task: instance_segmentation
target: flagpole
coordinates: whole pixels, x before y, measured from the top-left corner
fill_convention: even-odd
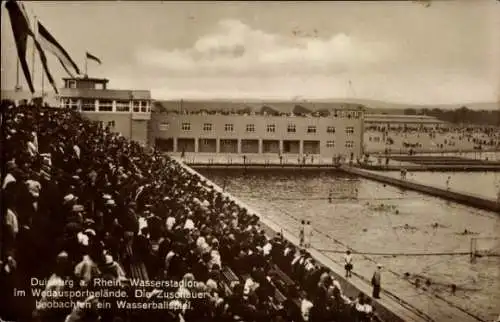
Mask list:
[[[35,54],[36,48],[35,43],[37,35],[36,25],[37,17],[38,16],[34,15],[34,24],[33,28],[34,38],[32,42],[32,70],[31,72],[32,76],[32,80],[33,86],[35,83]],[[31,95],[33,96],[36,94],[34,93]],[[43,70],[42,73],[43,75]]]
[[[41,94],[42,104],[44,100],[44,70],[42,67],[41,72]],[[38,38],[38,27],[37,18],[35,15],[35,18],[33,30],[35,35],[35,39]]]
[[[42,69],[41,87],[41,91],[42,101],[43,102],[45,94],[44,89],[44,73]]]
[[[16,81],[15,92],[20,91],[19,76],[19,64],[20,66],[19,58],[17,58],[16,71]]]
[[[85,57],[85,72],[84,76],[86,77],[88,76],[87,72],[88,74],[88,59],[86,54]]]

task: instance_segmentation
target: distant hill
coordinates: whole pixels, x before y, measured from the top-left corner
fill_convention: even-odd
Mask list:
[[[255,107],[259,106],[270,105],[284,112],[289,111],[291,106],[299,105],[314,110],[322,109],[328,106],[346,104],[361,105],[365,107],[367,113],[376,114],[404,114],[404,111],[409,109],[420,110],[427,109],[429,110],[434,109],[449,110],[458,109],[463,106],[475,111],[485,110],[490,111],[500,111],[500,102],[492,103],[445,104],[429,105],[424,105],[397,103],[374,100],[357,99],[310,100],[306,101],[302,100],[248,100],[250,99],[242,100],[216,99],[208,100],[188,100],[182,100],[183,108],[187,110],[196,109],[204,105],[207,110],[220,109],[238,109],[245,106]],[[181,100],[159,100],[155,101],[169,110],[175,106],[179,110]]]
[[[353,107],[366,107],[359,103],[341,102],[310,101],[306,102],[300,101],[256,100],[176,100],[174,101],[155,101],[155,106],[160,111],[185,111],[192,112],[205,110],[206,111],[222,111],[233,112],[244,110],[257,112],[263,110],[261,109],[283,113],[290,113],[294,111],[319,111],[332,108]]]
[[[451,110],[458,109],[464,106],[471,110],[478,111],[482,110],[487,111],[500,111],[500,102],[478,102],[459,104],[447,104],[425,105],[412,104],[398,103],[388,102],[373,100],[355,100],[358,102],[366,106],[371,110],[376,111],[376,113],[389,113],[387,114],[400,113],[407,109],[423,110],[424,109],[432,109]]]

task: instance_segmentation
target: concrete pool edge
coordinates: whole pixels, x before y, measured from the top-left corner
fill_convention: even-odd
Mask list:
[[[418,192],[463,204],[468,206],[498,213],[500,213],[500,203],[495,200],[479,196],[457,191],[444,189],[429,185],[418,183],[409,179],[404,180],[391,177],[380,173],[376,173],[372,171],[354,167],[346,166],[341,166],[340,169],[344,172],[379,182],[388,184],[402,188],[413,190]]]

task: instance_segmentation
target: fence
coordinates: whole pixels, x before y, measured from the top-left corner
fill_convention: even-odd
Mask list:
[[[471,238],[470,249],[470,259],[471,263],[476,263],[476,258],[481,257],[500,256],[500,237],[475,237]]]

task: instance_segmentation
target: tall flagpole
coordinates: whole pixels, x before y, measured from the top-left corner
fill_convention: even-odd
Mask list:
[[[35,84],[35,56],[36,48],[35,43],[37,36],[37,29],[36,27],[37,17],[38,16],[34,15],[34,23],[33,28],[34,38],[32,42],[32,72],[31,70],[32,78],[32,83]],[[34,92],[32,96],[36,94]]]
[[[84,76],[85,78],[88,77],[88,72],[87,74],[88,70],[88,65],[87,67],[88,63],[88,59],[86,53],[85,56],[85,72]]]
[[[20,66],[19,58],[17,58],[16,71],[16,83],[15,90],[16,92],[21,90],[21,88],[19,82],[19,64]]]
[[[44,73],[42,69],[41,86],[41,90],[42,102],[43,102],[45,94],[44,89]]]

